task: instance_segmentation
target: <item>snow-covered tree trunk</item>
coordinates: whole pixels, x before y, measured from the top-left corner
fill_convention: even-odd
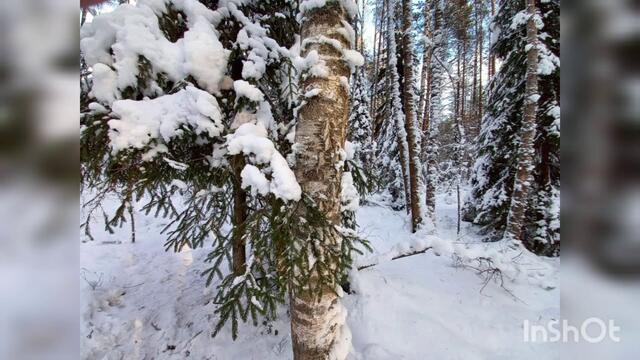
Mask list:
[[[526,9],[528,17],[527,24],[527,44],[525,49],[527,53],[526,81],[523,119],[519,146],[517,171],[507,224],[506,235],[509,239],[522,241],[522,232],[529,189],[533,183],[534,157],[534,142],[536,130],[536,120],[538,101],[538,39],[536,18],[538,15],[535,0],[527,0]]]
[[[403,113],[402,103],[399,85],[400,84],[397,59],[396,28],[394,16],[394,11],[395,1],[387,1],[387,55],[388,59],[387,70],[389,74],[387,77],[391,94],[391,117],[397,129],[397,139],[403,182],[403,188],[405,196],[405,209],[409,215],[411,212],[410,174],[409,167],[409,154],[405,124],[406,118]]]
[[[416,232],[422,222],[422,205],[419,197],[421,169],[420,152],[417,135],[415,106],[413,86],[414,75],[413,68],[413,49],[411,37],[411,27],[412,21],[411,4],[411,0],[403,0],[402,4],[403,14],[403,43],[402,50],[404,61],[404,71],[403,91],[405,122],[405,127],[407,136],[409,173],[411,206],[412,232]]]
[[[359,167],[363,170],[366,175],[372,173],[374,151],[373,132],[372,128],[373,122],[370,116],[367,108],[369,100],[367,93],[368,85],[363,68],[357,70],[353,77],[350,92],[350,113],[349,120],[348,141],[352,143],[356,153],[354,159]]]
[[[343,167],[338,165],[343,160],[349,110],[349,94],[345,84],[351,71],[345,59],[351,53],[350,40],[345,37],[346,11],[341,2],[328,2],[320,7],[308,1],[301,3],[301,11],[305,5],[313,8],[303,11],[302,35],[303,55],[307,56],[312,52],[318,52],[318,60],[303,76],[301,87],[303,94],[317,88],[320,92],[315,96],[306,98],[306,104],[300,109],[295,138],[298,148],[296,162],[296,177],[304,192],[314,200],[331,224],[341,225],[341,183]],[[291,299],[291,324],[294,360],[345,359],[350,348],[350,335],[344,322],[346,313],[335,291],[338,284],[323,284],[320,293],[311,290],[317,287],[317,278],[312,277],[306,290],[294,293]],[[340,239],[324,237],[325,246],[335,246]],[[326,261],[320,253],[316,261]],[[338,264],[326,264],[330,268],[338,268]]]
[[[434,1],[425,4],[424,14],[425,20],[425,28],[424,32],[425,40],[425,47],[423,55],[422,73],[419,104],[417,112],[419,117],[418,124],[421,124],[421,160],[423,163],[423,175],[425,190],[428,191],[429,182],[429,167],[428,163],[429,159],[429,149],[431,138],[431,133],[430,129],[431,123],[429,113],[432,84],[432,72],[433,52],[435,44],[431,28],[433,20],[433,7],[438,5]],[[433,221],[433,212],[428,206],[430,201],[425,201],[427,206],[426,211],[427,216]]]
[[[443,44],[444,36],[442,28],[442,4],[441,0],[435,0],[433,11],[433,51],[431,56],[430,71],[429,88],[428,92],[430,97],[426,107],[423,122],[427,122],[426,126],[427,134],[424,135],[423,143],[427,142],[426,149],[422,149],[426,154],[425,186],[426,190],[425,195],[426,211],[433,221],[435,210],[435,196],[437,176],[437,162],[436,147],[434,133],[434,122],[437,116],[441,116],[441,101],[440,97],[441,93],[443,73],[444,70],[439,62],[443,60],[444,51]]]

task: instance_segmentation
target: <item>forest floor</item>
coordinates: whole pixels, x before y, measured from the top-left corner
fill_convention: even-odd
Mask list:
[[[554,359],[559,357],[557,345],[523,342],[523,326],[525,319],[534,324],[546,324],[547,320],[559,318],[558,260],[518,254],[508,261],[517,264],[516,269],[502,267],[507,261],[496,261],[496,269],[482,267],[482,262],[460,261],[461,256],[496,257],[501,243],[481,243],[474,228],[463,222],[460,237],[456,230],[456,198],[443,194],[437,198],[437,232],[429,235],[433,249],[422,254],[391,261],[382,261],[379,265],[356,272],[351,277],[353,294],[345,294],[343,301],[349,312],[347,320],[353,336],[352,358],[365,360],[480,359]],[[238,338],[234,343],[229,332],[224,330],[215,338],[211,337],[216,320],[212,303],[213,289],[205,287],[205,279],[199,275],[208,265],[203,261],[209,249],[204,248],[184,250],[178,253],[164,251],[161,230],[164,221],[137,213],[137,243],[130,243],[127,226],[114,234],[98,233],[100,225],[97,221],[93,231],[95,240],[81,243],[81,337],[83,359],[207,359],[225,360],[248,359],[264,360],[292,358],[289,322],[284,307],[279,320],[255,327],[251,324],[241,325]],[[399,249],[407,249],[425,234],[410,234],[407,215],[379,206],[362,206],[358,213],[359,230],[373,245],[375,254],[367,254],[358,262],[367,263],[366,259],[387,259]]]

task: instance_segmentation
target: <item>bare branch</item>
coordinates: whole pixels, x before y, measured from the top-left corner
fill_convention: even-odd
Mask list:
[[[427,247],[427,248],[420,250],[416,250],[411,252],[405,253],[392,257],[389,261],[391,261],[416,255],[423,254],[427,252],[429,250],[433,248],[431,247]],[[374,262],[369,264],[356,267],[358,271],[373,267],[380,264],[380,262]]]

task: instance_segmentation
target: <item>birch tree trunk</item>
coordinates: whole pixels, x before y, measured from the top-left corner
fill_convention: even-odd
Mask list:
[[[320,95],[306,99],[306,104],[301,108],[296,129],[296,142],[302,150],[297,154],[295,175],[304,192],[314,200],[330,222],[336,225],[340,225],[341,189],[342,167],[336,165],[340,162],[346,138],[349,107],[349,91],[341,84],[350,76],[350,68],[343,58],[342,52],[334,47],[326,44],[325,38],[334,39],[340,42],[344,49],[350,49],[349,40],[345,37],[341,21],[347,21],[345,11],[339,3],[333,1],[320,8],[311,9],[304,14],[301,41],[309,43],[302,51],[305,56],[312,50],[318,51],[320,62],[316,66],[324,67],[326,77],[311,76],[310,71],[303,75],[301,82],[302,94],[313,89],[321,89]],[[294,360],[346,359],[350,344],[345,352],[344,342],[350,343],[350,335],[344,325],[345,312],[335,292],[336,283],[333,288],[327,284],[319,294],[307,290],[294,293],[291,297],[291,329]],[[325,239],[325,246],[337,246],[339,239]],[[317,279],[312,278],[308,288],[315,288]],[[339,264],[326,264],[331,268],[337,268]]]
[[[414,76],[413,69],[413,56],[411,36],[411,25],[412,21],[411,4],[411,0],[403,0],[402,4],[403,14],[403,44],[402,49],[404,70],[403,92],[405,121],[405,127],[407,135],[409,175],[410,185],[411,209],[412,231],[416,232],[423,221],[419,194],[421,170],[420,152],[416,134],[417,130],[416,125],[416,115],[414,107],[414,93],[412,88]]]
[[[534,142],[536,130],[536,119],[538,103],[538,48],[537,29],[536,25],[537,9],[534,0],[527,0],[527,13],[529,18],[527,22],[527,43],[526,47],[527,57],[526,79],[523,120],[520,132],[520,146],[518,154],[518,166],[507,224],[506,235],[508,239],[517,241],[520,246],[523,240],[522,233],[529,190],[533,182],[534,156]]]

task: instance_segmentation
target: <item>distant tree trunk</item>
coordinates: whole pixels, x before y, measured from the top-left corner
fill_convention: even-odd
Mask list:
[[[365,15],[367,2],[363,0],[360,2],[362,3],[362,7],[359,11],[359,21],[360,31],[358,39],[359,44],[359,48],[357,50],[364,54],[365,53],[364,46],[364,33]]]
[[[483,71],[483,60],[484,38],[483,24],[484,20],[484,12],[480,0],[477,0],[477,9],[479,18],[477,27],[478,57],[478,79],[477,86],[478,84],[477,97],[477,134],[479,134],[483,115],[483,87],[482,83]]]
[[[457,210],[457,234],[460,234],[461,214],[460,187],[462,168],[462,157],[463,131],[462,133],[463,125],[462,123],[464,111],[464,103],[463,99],[464,95],[464,91],[461,80],[464,81],[464,74],[461,74],[461,62],[465,62],[461,59],[464,53],[462,44],[458,43],[457,50],[457,80],[455,85],[456,89],[455,98],[455,105],[454,110],[456,135],[455,138],[456,143],[454,159],[456,166],[455,175],[456,173],[456,188]]]
[[[456,185],[457,201],[457,233],[455,234],[459,235],[461,231],[461,218],[462,214],[461,203],[461,194],[460,185],[459,181]]]
[[[387,6],[387,0],[382,2],[382,8],[378,10],[377,8],[376,26],[374,34],[374,65],[373,80],[374,78],[373,87],[373,93],[371,97],[371,109],[370,113],[375,122],[378,105],[378,93],[379,89],[378,82],[378,73],[380,69],[381,55],[385,13]],[[373,130],[380,128],[381,127],[376,125]],[[375,4],[380,5],[379,1]]]
[[[341,53],[317,40],[321,36],[339,41],[344,49],[349,49],[349,42],[339,30],[344,27],[341,22],[346,20],[345,11],[339,3],[333,2],[306,13],[302,25],[301,40],[309,39],[310,43],[304,50],[304,55],[315,49],[328,70],[328,77],[307,76],[301,83],[301,89],[321,89],[321,95],[306,99],[307,103],[300,110],[296,131],[296,143],[300,144],[302,151],[298,153],[295,173],[304,193],[311,197],[317,204],[330,223],[339,225],[341,220],[341,189],[342,167],[336,166],[341,160],[341,151],[344,147],[347,133],[347,124],[349,109],[349,95],[341,82],[341,77],[350,77],[350,68],[345,62]],[[323,286],[319,294],[306,290],[293,293],[290,301],[293,354],[295,360],[324,360],[332,358],[343,360],[347,354],[332,354],[333,347],[342,337],[342,306],[334,290],[337,284],[328,284]],[[339,239],[331,238],[324,240],[327,246],[339,246]],[[308,289],[317,288],[317,278],[312,276]],[[339,264],[324,264],[330,269],[337,269]]]
[[[489,79],[490,79],[495,75],[496,69],[496,59],[495,55],[493,51],[489,51],[489,67],[488,71],[489,75]],[[496,11],[496,5],[495,0],[491,0],[491,12],[492,20],[493,22],[493,17],[495,17]]]
[[[473,64],[472,81],[472,85],[471,110],[470,112],[473,119],[477,121],[477,114],[478,94],[477,89],[478,91],[478,53],[477,28],[476,24],[476,39],[475,46],[473,54]]]
[[[522,126],[520,133],[520,144],[518,155],[518,166],[507,224],[506,235],[510,240],[523,242],[523,228],[529,190],[533,184],[534,155],[534,142],[536,130],[536,119],[538,104],[538,51],[537,28],[535,22],[537,11],[535,0],[527,0],[527,13],[529,17],[527,24],[527,60],[524,110]]]
[[[418,124],[422,124],[422,131],[425,132],[425,125],[429,123],[425,116],[428,107],[429,91],[430,71],[431,59],[433,51],[433,41],[430,27],[431,25],[430,13],[431,15],[431,7],[429,2],[427,2],[424,7],[424,16],[425,20],[424,33],[424,37],[428,40],[423,53],[423,59],[421,73],[419,104],[417,110]],[[424,154],[424,145],[422,148]],[[423,137],[423,145],[425,139]]]
[[[377,44],[378,32],[378,16],[377,1],[376,3],[376,12],[374,16],[374,23],[373,46],[372,58],[373,60],[373,67],[372,78],[373,80],[371,84],[372,88],[370,99],[369,108],[369,112],[374,122],[376,117],[375,108],[375,104],[377,89],[378,65],[378,48]],[[374,130],[376,127],[374,123]]]
[[[387,55],[388,59],[387,68],[388,76],[385,77],[389,83],[388,87],[391,94],[391,114],[397,130],[397,140],[403,183],[403,190],[405,197],[405,209],[407,214],[411,214],[411,195],[410,190],[409,153],[406,132],[406,119],[403,115],[402,103],[400,97],[400,83],[397,60],[398,56],[396,40],[396,28],[393,4],[391,1],[386,1],[387,9]]]
[[[456,74],[454,104],[454,114],[456,118],[456,123],[459,123],[461,116],[463,112],[462,103],[462,94],[461,81],[462,77],[461,72],[461,55],[462,51],[460,42],[458,42],[456,49],[457,53],[456,60]]]
[[[430,128],[431,124],[429,113],[432,84],[433,80],[431,75],[432,71],[433,55],[435,45],[434,34],[431,30],[431,26],[433,21],[433,2],[428,2],[425,6],[424,12],[425,22],[424,36],[428,39],[429,43],[425,45],[423,57],[421,85],[419,106],[417,112],[419,116],[418,124],[421,124],[422,135],[421,140],[421,160],[423,163],[423,176],[425,187],[425,202],[427,215],[433,222],[434,209],[430,208],[429,194],[430,178],[429,169],[430,171],[429,162],[430,158],[429,154],[430,142],[432,141]]]
[[[354,50],[359,51],[359,47],[360,29],[360,20],[358,15],[357,17],[353,19],[352,26],[354,30],[355,35],[354,38],[355,43],[354,44]]]
[[[466,105],[467,83],[467,60],[466,56],[467,52],[467,44],[466,33],[465,36],[462,40],[462,50],[459,54],[460,59],[462,68],[460,74],[461,78],[460,89],[461,92],[460,97],[460,113],[463,124],[465,123],[466,117]]]
[[[414,94],[412,89],[414,76],[413,71],[413,56],[411,36],[411,25],[412,21],[411,4],[411,0],[403,0],[402,4],[403,14],[403,44],[402,49],[404,61],[404,67],[403,96],[404,102],[405,126],[407,135],[410,187],[412,230],[413,232],[417,231],[422,222],[421,204],[419,199],[421,168],[419,144],[417,142],[416,116],[414,108]]]
[[[481,9],[479,0],[475,0],[474,4],[475,18],[475,47],[474,54],[473,77],[473,89],[472,93],[473,103],[472,110],[474,122],[473,126],[474,128],[474,136],[478,135],[480,128],[481,107],[482,87],[481,83],[482,71],[482,53],[483,45]]]
[[[429,87],[429,98],[423,121],[428,123],[426,127],[428,131],[427,139],[428,143],[426,151],[426,167],[425,186],[426,190],[425,195],[425,203],[427,213],[433,221],[435,213],[435,201],[437,161],[435,151],[435,140],[433,134],[434,123],[436,115],[440,115],[440,96],[442,85],[442,76],[444,70],[439,62],[443,54],[442,11],[440,0],[436,0],[433,5],[433,51],[431,57]]]
[[[241,185],[241,172],[245,165],[243,154],[232,156],[231,165],[234,174],[233,185],[233,209],[232,222],[234,226],[234,230],[232,236],[232,268],[235,276],[240,276],[245,273],[246,259],[246,247],[244,237],[245,222],[247,218],[248,214],[247,194]]]
[[[407,214],[411,214],[411,203],[410,186],[410,182],[408,168],[408,150],[406,141],[406,137],[404,137],[404,131],[398,133],[397,141],[398,143],[398,150],[402,169],[403,185],[403,191],[405,198],[405,210]],[[403,126],[403,124],[399,124],[396,122],[397,127]]]

